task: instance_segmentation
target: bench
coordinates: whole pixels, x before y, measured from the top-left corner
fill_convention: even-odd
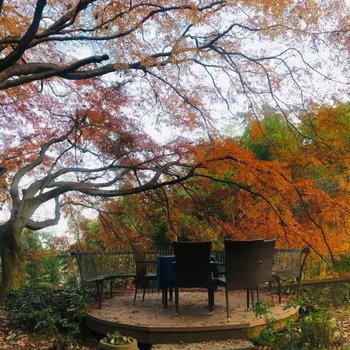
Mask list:
[[[281,285],[281,280],[285,279],[288,280],[296,280],[297,284],[297,297],[299,296],[303,271],[305,265],[306,259],[310,251],[309,248],[298,249],[286,248],[275,248],[273,258],[272,279],[277,282],[278,288],[279,299],[279,303],[281,303],[281,296],[282,292]]]
[[[82,281],[86,283],[90,283],[94,282],[96,285],[97,295],[99,302],[99,306],[101,309],[104,282],[109,282],[110,286],[110,294],[112,298],[113,281],[117,279],[135,278],[136,274],[135,263],[133,253],[130,251],[124,250],[126,251],[98,252],[84,252],[78,251],[70,253],[76,258],[78,265]]]

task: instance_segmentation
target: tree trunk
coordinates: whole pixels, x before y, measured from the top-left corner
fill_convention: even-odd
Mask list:
[[[0,288],[0,301],[4,300],[9,292],[12,288],[17,275],[20,270],[20,258],[19,260],[20,251],[19,238],[22,231],[21,229],[19,233],[18,227],[17,230],[11,221],[9,221],[4,224],[0,226],[0,240],[1,262],[1,266],[2,272]]]

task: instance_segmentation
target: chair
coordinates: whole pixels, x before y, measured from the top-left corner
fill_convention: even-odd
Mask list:
[[[292,279],[297,281],[297,297],[299,297],[302,277],[303,271],[307,257],[311,250],[307,247],[302,249],[284,248],[278,248],[274,249],[273,264],[272,275],[272,279],[277,282],[278,287],[279,303],[281,303],[281,296],[282,292],[281,283],[281,279]]]
[[[254,306],[253,292],[257,287],[259,283],[258,274],[259,270],[259,266],[261,263],[261,252],[263,240],[224,240],[225,258],[225,280],[219,278],[214,281],[218,286],[224,286],[225,290],[227,317],[229,319],[229,307],[228,290],[247,290],[247,309],[249,309],[250,301],[250,297],[252,301],[253,308]]]
[[[259,300],[259,288],[262,283],[269,283],[271,294],[272,301],[273,301],[273,297],[271,285],[272,277],[273,260],[274,250],[276,239],[269,240],[263,240],[260,250],[260,260],[263,262],[258,265],[258,271],[257,276],[258,280],[257,293],[257,300]]]
[[[140,243],[130,243],[133,251],[136,266],[135,287],[135,293],[134,298],[133,305],[135,305],[139,285],[143,290],[143,301],[145,297],[146,288],[149,288],[150,282],[157,279],[156,271],[157,261],[147,259],[146,255]]]
[[[214,303],[214,287],[212,281],[212,265],[210,261],[211,243],[210,241],[205,241],[201,242],[173,242],[173,246],[175,257],[175,305],[176,310],[175,315],[178,315],[179,307],[179,288],[206,288],[208,291],[208,296],[209,314],[212,314]]]

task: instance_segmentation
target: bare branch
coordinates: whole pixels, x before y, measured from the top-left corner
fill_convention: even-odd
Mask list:
[[[27,48],[37,33],[42,16],[43,10],[46,4],[46,0],[37,0],[36,8],[34,14],[32,23],[23,37],[19,42],[17,46],[12,53],[10,53],[7,57],[0,60],[0,71],[4,70],[11,66],[20,59]]]

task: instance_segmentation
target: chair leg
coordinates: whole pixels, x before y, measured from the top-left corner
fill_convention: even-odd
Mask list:
[[[162,288],[162,303],[163,307],[167,308],[168,304],[168,288]]]
[[[277,280],[278,291],[279,299],[279,304],[281,304],[281,296],[282,292],[280,280],[278,277]]]
[[[269,289],[271,297],[272,305],[273,306],[275,305],[274,300],[273,292],[272,287],[272,283],[271,281],[267,282],[269,283]]]
[[[135,306],[136,299],[137,295],[138,287],[138,282],[136,278],[135,281],[135,291],[133,305]]]
[[[208,291],[208,295],[209,311],[209,315],[212,315],[214,306],[214,291],[212,287],[209,287]]]
[[[301,282],[301,278],[297,278],[298,283],[297,288],[297,298],[298,298],[300,294]]]
[[[144,301],[146,290],[146,283],[144,284],[143,293],[143,301]]]
[[[110,291],[110,298],[114,297],[113,296],[113,280],[111,279],[109,283]]]
[[[175,286],[175,313],[176,317],[178,315],[179,307],[179,290],[177,286]]]
[[[229,304],[228,291],[226,287],[225,286],[225,290],[226,306],[227,317],[228,319],[230,318],[229,313]]]
[[[97,292],[99,301],[99,308],[103,307],[102,306],[102,302],[103,286],[103,280],[97,280],[96,283]]]

